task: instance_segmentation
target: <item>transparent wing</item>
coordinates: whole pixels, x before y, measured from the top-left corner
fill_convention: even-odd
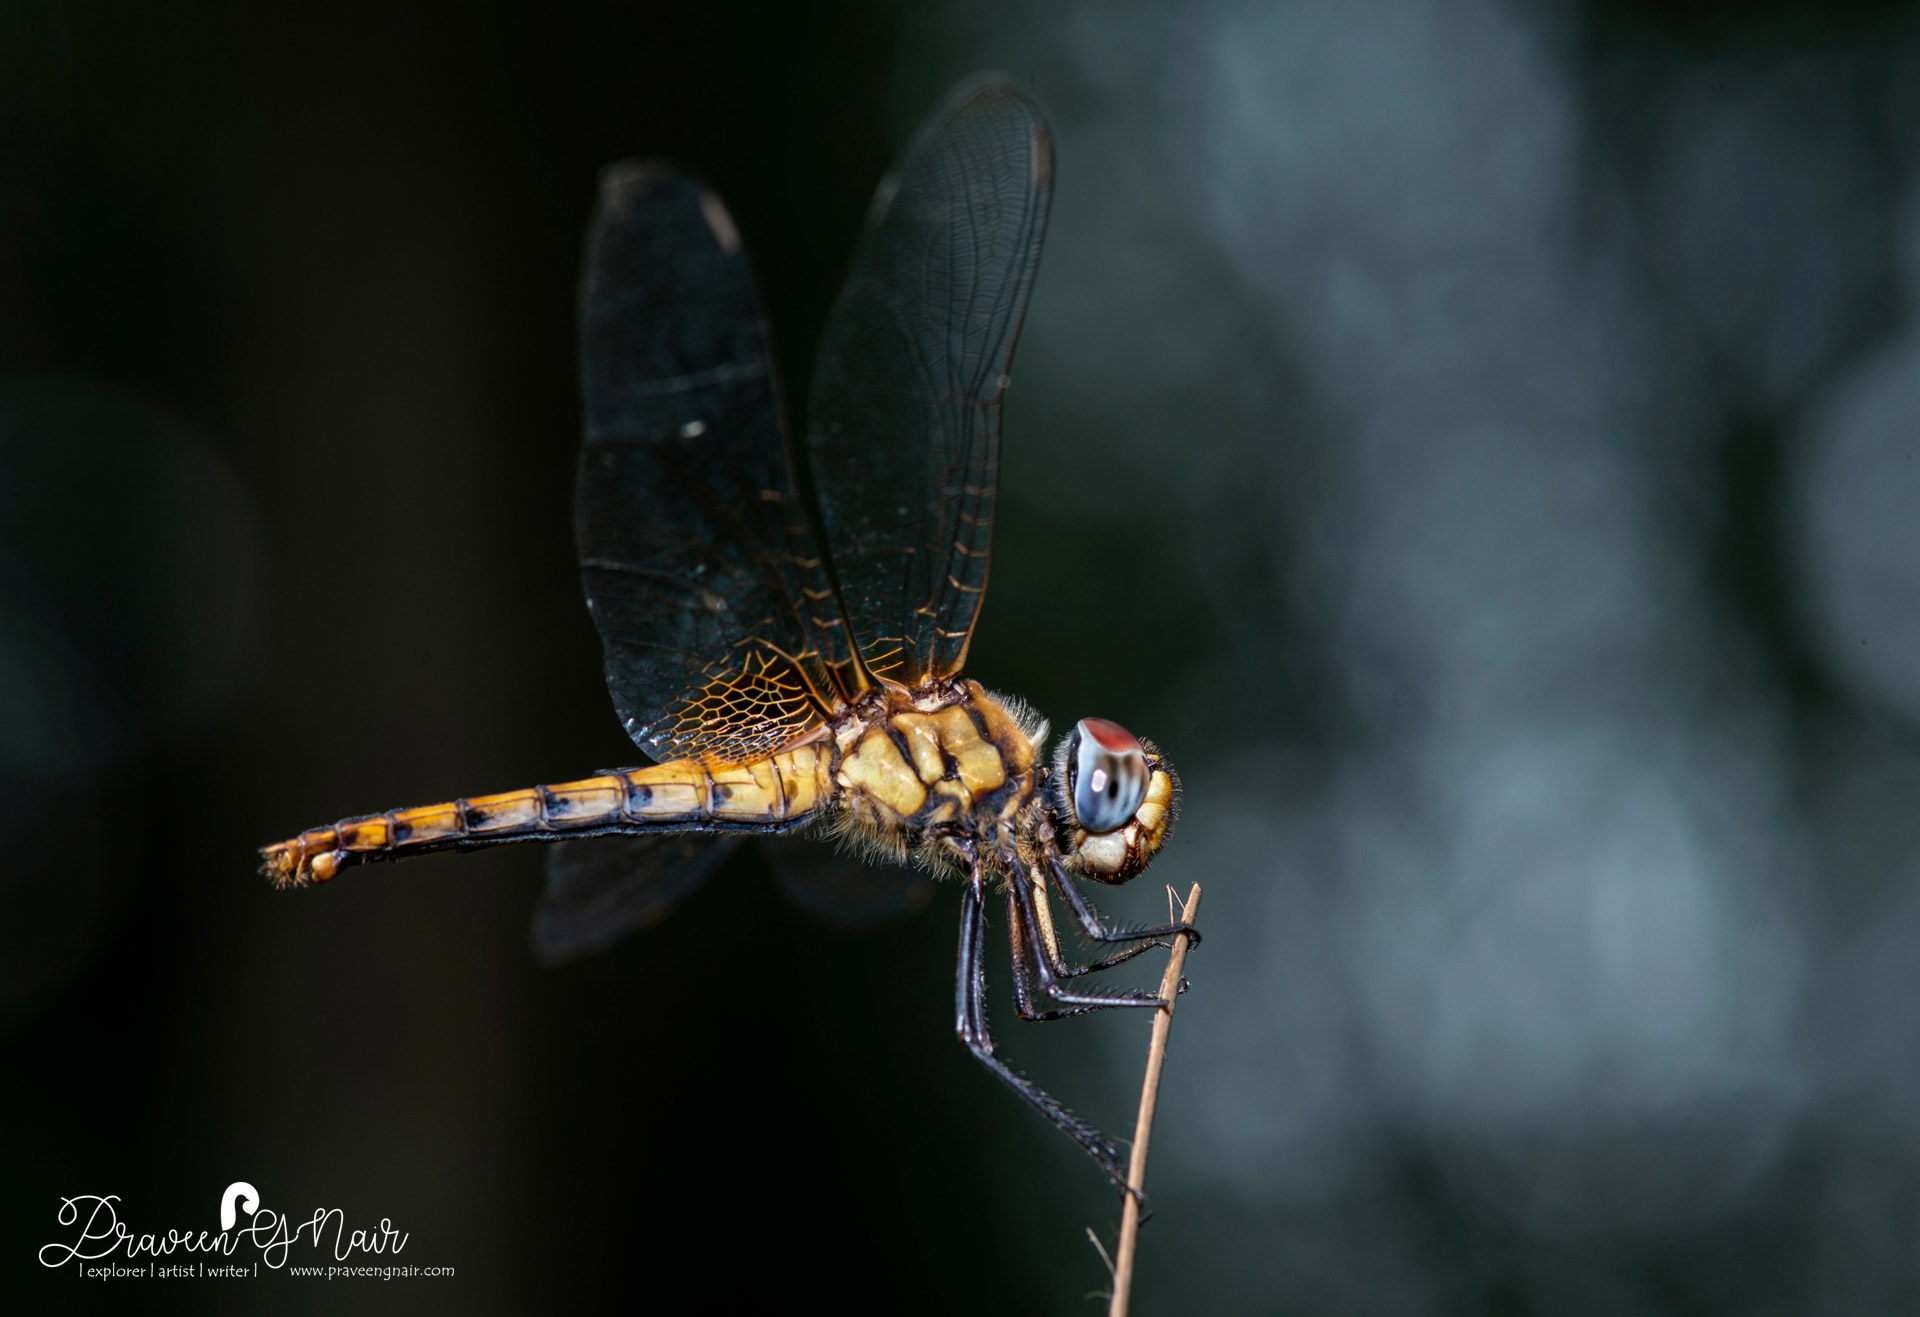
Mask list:
[[[588,838],[553,844],[548,853],[547,885],[533,920],[532,938],[537,956],[546,964],[559,964],[599,950],[624,936],[659,923],[738,848],[740,837],[669,834]]]
[[[997,75],[963,84],[934,115],[881,186],[823,338],[810,401],[808,442],[824,524],[854,636],[871,672],[912,686],[960,670],[988,578],[998,469],[1001,405],[1044,234],[1052,182],[1052,140],[1041,109],[1019,89]]]
[[[768,838],[763,842],[780,891],[794,906],[825,925],[846,931],[864,931],[892,924],[927,906],[933,891],[932,880],[902,865],[864,864],[840,852],[829,842],[808,838]]]
[[[586,250],[581,335],[585,433],[576,491],[576,528],[584,589],[603,643],[608,684],[620,717],[635,742],[656,759],[696,755],[715,761],[740,761],[770,753],[798,738],[865,685],[837,597],[796,493],[781,413],[780,393],[753,276],[737,231],[718,196],[701,181],[661,162],[627,161],[606,170]]]

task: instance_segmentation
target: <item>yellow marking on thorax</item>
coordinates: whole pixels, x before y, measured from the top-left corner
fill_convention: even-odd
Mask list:
[[[956,705],[933,716],[943,748],[955,760],[958,776],[975,797],[1000,786],[1006,781],[1007,771],[1000,748],[983,739],[965,709]],[[1024,741],[1024,737],[1016,736],[1015,741]]]
[[[933,794],[948,798],[963,808],[970,809],[975,801],[963,780],[954,777],[943,779],[933,784],[931,790]]]
[[[841,763],[839,776],[843,784],[860,790],[904,819],[917,813],[928,798],[926,788],[883,729],[876,728],[868,731]]]
[[[945,773],[938,729],[933,719],[923,714],[903,713],[894,716],[890,721],[904,736],[920,779],[930,785],[938,781]]]

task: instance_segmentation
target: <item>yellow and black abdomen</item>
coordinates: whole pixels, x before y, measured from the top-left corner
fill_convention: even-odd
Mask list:
[[[832,749],[819,744],[797,747],[752,763],[719,767],[683,760],[580,780],[343,820],[262,849],[263,871],[281,887],[325,880],[350,864],[513,842],[624,833],[721,831],[780,832],[801,825],[833,801]]]

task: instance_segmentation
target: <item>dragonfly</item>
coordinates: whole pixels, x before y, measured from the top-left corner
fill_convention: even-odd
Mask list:
[[[1180,782],[1159,748],[1108,719],[1083,718],[1046,753],[1050,726],[1019,699],[991,693],[963,674],[992,559],[1003,401],[1042,246],[1054,179],[1054,141],[1041,107],[1005,76],[981,75],[950,92],[879,186],[820,341],[802,443],[791,442],[759,292],[739,228],[717,193],[694,174],[661,159],[629,159],[605,169],[586,247],[581,323],[583,433],[574,514],[581,575],[616,713],[650,763],[565,782],[344,819],[262,849],[263,872],[283,888],[328,881],[352,865],[518,842],[553,842],[535,946],[559,960],[656,921],[752,836],[822,838],[873,862],[961,880],[955,1033],[987,1069],[1073,1139],[1124,1189],[1127,1169],[1113,1143],[999,1056],[986,1017],[986,911],[1004,902],[1016,1008],[1023,1021],[1052,1021],[1112,1008],[1157,1008],[1159,995],[1080,983],[1193,928],[1110,926],[1078,884],[1123,884],[1143,872],[1171,834]],[[825,907],[849,890],[803,864],[791,889]],[[1097,958],[1076,962],[1063,950],[1052,902],[1060,899]],[[850,892],[880,908],[902,889],[883,877]]]

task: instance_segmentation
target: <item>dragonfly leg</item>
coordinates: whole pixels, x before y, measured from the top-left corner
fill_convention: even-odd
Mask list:
[[[1170,950],[1172,944],[1166,940],[1154,939],[1137,944],[1095,961],[1077,965],[1060,954],[1057,944],[1052,937],[1042,937],[1041,948],[1056,978],[1071,979],[1112,968],[1156,948]],[[1031,873],[1034,914],[1043,933],[1052,926],[1048,910],[1038,909],[1049,902],[1043,879]],[[1005,867],[1011,874],[1017,866],[1018,860],[1009,858]]]
[[[1137,929],[1108,929],[1087,897],[1076,886],[1071,875],[1057,854],[1049,854],[1048,861],[1056,883],[1074,914],[1087,938],[1095,943],[1117,943],[1169,937],[1184,933],[1190,937],[1190,946],[1197,947],[1201,940],[1199,932],[1190,924],[1176,923]]]
[[[994,1045],[986,1022],[984,961],[985,957],[984,878],[977,861],[962,897],[956,989],[956,1033],[965,1046],[992,1073],[1057,1126],[1098,1162],[1109,1178],[1124,1189],[1127,1183],[1127,1168],[1117,1149],[1095,1130],[1080,1120],[1050,1095],[995,1056]]]
[[[1068,1008],[1043,1010],[1036,1005],[1032,986],[1033,964],[1032,954],[1028,944],[1027,921],[1023,919],[1015,893],[1008,891],[1007,896],[1010,954],[1016,1008],[1021,1020],[1029,1022],[1043,1022],[1090,1014],[1105,1007],[1090,1005],[1079,1005]]]
[[[1053,966],[1054,975],[1060,979],[1071,979],[1113,968],[1151,950],[1160,949],[1171,949],[1171,944],[1165,940],[1155,939],[1134,946],[1097,961],[1077,965],[1063,960]]]
[[[1009,894],[1010,915],[1017,917],[1026,930],[1024,956],[1016,946],[1015,961],[1023,961],[1036,971],[1042,992],[1060,1005],[1093,1010],[1126,1007],[1156,1008],[1162,1003],[1158,994],[1134,990],[1106,993],[1072,990],[1063,986],[1055,971],[1053,959],[1039,934],[1033,887],[1023,871],[1016,867],[1013,871],[1013,887]],[[1021,977],[1022,967],[1017,965],[1015,971],[1016,981]]]

